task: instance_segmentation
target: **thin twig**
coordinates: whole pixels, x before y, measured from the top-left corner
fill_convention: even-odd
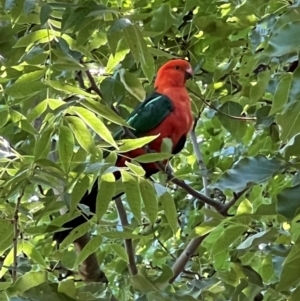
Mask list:
[[[13,257],[14,267],[12,270],[12,278],[14,283],[17,279],[17,272],[18,260],[17,256],[18,252],[18,247],[17,249],[19,232],[18,226],[19,216],[19,208],[21,203],[21,199],[23,198],[25,191],[26,185],[24,185],[23,189],[22,189],[19,197],[18,198],[15,206],[13,223],[14,225],[14,229],[13,248]]]
[[[128,257],[129,262],[128,266],[131,276],[135,276],[138,272],[135,260],[135,252],[133,244],[132,239],[125,239],[125,246]],[[120,197],[119,197],[115,199],[116,206],[121,223],[123,227],[128,227],[129,225],[126,212],[121,199]]]
[[[85,72],[88,78],[91,85],[90,89],[94,91],[98,96],[100,96],[101,99],[103,99],[103,95],[101,91],[97,85],[94,79],[89,70],[86,70]]]
[[[196,93],[192,90],[188,88],[187,88],[189,92],[190,92],[207,105],[207,106],[221,114],[229,118],[237,120],[246,121],[256,121],[257,119],[256,117],[240,116],[236,116],[230,115],[226,113],[221,111],[212,104],[207,102],[206,100],[202,98]]]
[[[191,187],[182,180],[181,180],[177,178],[174,178],[170,181],[177,185],[184,189],[184,190],[197,199],[201,202],[209,205],[213,207],[217,210],[219,211],[220,210],[223,208],[223,204],[208,197],[198,192]]]
[[[237,193],[234,193],[234,195],[232,199],[230,201],[223,205],[223,208],[218,212],[224,215],[226,215],[228,214],[228,210],[233,206],[235,205],[235,204],[240,198],[249,188],[250,187],[245,187],[243,190]]]
[[[78,71],[80,72],[77,72],[76,77],[76,81],[77,79],[80,88],[82,89],[86,89],[84,82],[83,77],[82,71]]]

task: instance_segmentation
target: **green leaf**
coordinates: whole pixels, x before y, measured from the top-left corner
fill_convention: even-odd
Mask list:
[[[97,154],[97,150],[94,144],[92,136],[87,128],[85,124],[80,118],[71,116],[67,116],[66,119],[67,120],[72,131],[76,139],[79,144],[87,153],[96,154]]]
[[[49,154],[50,151],[51,141],[50,137],[51,138],[54,131],[55,130],[51,127],[47,127],[49,128],[44,129],[41,133],[37,139],[35,146],[34,155],[36,159],[36,160],[40,158],[47,158]]]
[[[299,197],[300,189],[300,185],[296,185],[296,186],[283,189],[277,196],[277,204],[276,209],[279,214],[283,215],[286,219],[291,220],[297,215],[300,213],[300,201]]]
[[[286,291],[299,281],[300,277],[299,270],[298,268],[300,264],[300,256],[299,249],[300,245],[298,240],[292,247],[290,251],[283,264],[282,273],[281,271],[280,280],[277,284],[276,287],[277,292],[278,291]]]
[[[102,117],[116,124],[118,124],[124,126],[131,127],[126,123],[127,122],[123,119],[113,111],[113,110],[106,106],[96,101],[90,99],[86,99],[88,100],[82,100],[80,103],[88,109],[98,114]]]
[[[292,138],[292,137],[300,132],[300,102],[298,97],[283,113],[277,115],[276,120],[281,129],[280,133],[280,137],[282,141],[286,141]]]
[[[12,223],[11,222],[11,221],[4,219],[1,218],[0,221],[0,253],[1,257],[2,255],[12,244],[14,233],[14,228]]]
[[[36,2],[36,0],[25,0],[23,6],[24,13],[27,15],[31,14],[34,10]]]
[[[43,271],[37,271],[39,272],[33,271],[31,271],[27,273],[18,278],[14,285],[7,289],[7,294],[12,296],[18,294],[16,293],[24,292],[28,290],[33,287],[38,286],[38,285],[47,281],[47,272]]]
[[[247,125],[244,121],[233,119],[227,116],[222,114],[218,114],[218,117],[221,123],[228,132],[239,141],[243,139],[246,134],[247,130]],[[235,102],[229,101],[223,104],[219,109],[219,111],[231,116],[240,116],[243,110],[243,107],[239,104]]]
[[[0,127],[1,129],[4,125],[5,127],[5,125],[9,119],[9,117],[8,110],[3,110],[5,111],[0,111]]]
[[[295,22],[289,22],[274,32],[272,34],[268,42],[268,47],[265,49],[264,54],[274,57],[279,57],[288,54],[297,52],[300,45],[300,38],[298,34],[297,35],[300,21]]]
[[[60,280],[57,290],[58,293],[61,293],[65,295],[70,297],[71,298],[76,299],[77,292],[76,291],[76,287],[74,281],[74,279],[65,279],[61,281]],[[81,256],[81,253],[80,254]]]
[[[90,230],[90,226],[88,222],[85,223],[80,225],[71,231],[71,232],[63,241],[58,248],[63,249],[71,244],[77,239],[81,237],[85,234]]]
[[[108,73],[112,72],[115,67],[121,62],[123,61],[125,57],[129,52],[130,50],[125,40],[126,39],[122,39],[118,41],[117,49],[115,54],[111,54],[107,63],[107,65],[106,69]]]
[[[231,225],[224,229],[224,230],[214,244],[211,250],[210,249],[211,254],[215,256],[222,253],[224,249],[225,250],[229,250],[230,245],[238,239],[239,239],[240,235],[246,231],[247,227],[244,225],[236,224],[238,225]]]
[[[102,237],[100,236],[93,236],[84,247],[76,258],[76,260],[73,266],[73,270],[74,269],[77,267],[92,254],[94,254],[99,248],[102,242]]]
[[[299,154],[300,144],[300,133],[292,137],[288,142],[280,151],[280,152],[284,157],[288,159],[293,156],[297,156]]]
[[[151,224],[155,224],[157,218],[158,210],[158,203],[154,187],[153,186],[148,180],[141,178],[139,180],[141,194],[143,199],[143,202],[145,207],[145,211],[148,217]]]
[[[175,26],[180,24],[180,19],[175,17],[171,12],[171,8],[169,3],[164,3],[160,5],[158,9],[154,10],[153,16],[151,20],[151,26],[154,31],[160,32],[164,32],[168,30],[171,26],[175,25]]]
[[[275,241],[278,236],[278,230],[274,228],[271,228],[270,230],[257,233],[250,236],[241,243],[237,248],[239,250],[244,250],[253,248],[256,250],[259,245],[263,243],[271,243]]]
[[[230,189],[236,193],[243,190],[246,186],[250,187],[257,184],[262,183],[266,181],[275,174],[280,172],[284,167],[285,163],[275,158],[270,159],[262,155],[258,155],[254,157],[248,157],[242,158],[235,163],[232,167],[222,174],[222,176],[218,179],[216,183],[209,186],[212,188],[217,188],[221,190]]]
[[[178,229],[177,210],[175,204],[175,202],[171,195],[167,192],[166,192],[159,197],[159,201],[161,202],[163,208],[167,219],[170,226],[173,231],[174,235],[176,233]]]
[[[27,116],[28,121],[31,122],[42,115],[46,110],[47,108],[47,100],[44,100],[41,102],[33,108]],[[1,121],[1,117],[0,119]]]
[[[131,276],[131,281],[134,288],[135,289],[142,292],[147,292],[156,291],[157,289],[154,285],[152,281],[148,278],[147,278],[142,274],[140,272],[132,277]]]
[[[98,30],[99,26],[99,20],[93,20],[95,21],[91,21],[84,26],[81,27],[78,33],[76,43],[77,41],[77,46],[79,46],[85,43],[89,40],[92,35],[93,37],[94,32]]]
[[[121,81],[115,78],[110,77],[106,77],[101,83],[100,86],[103,96],[103,100],[109,105],[114,105],[115,103],[119,104],[120,103],[124,100],[126,94],[126,90],[124,86],[121,82]]]
[[[159,136],[158,135],[154,136],[147,136],[142,138],[128,139],[121,139],[122,145],[119,147],[118,152],[121,153],[127,152],[132,150],[137,149],[149,143],[154,140]]]
[[[269,114],[270,115],[272,115],[279,112],[283,108],[286,103],[288,99],[289,94],[292,82],[293,76],[291,73],[285,73],[281,78],[276,88],[273,101],[271,110]]]
[[[93,130],[104,140],[116,148],[118,148],[118,147],[113,138],[110,132],[101,120],[96,117],[93,113],[84,108],[78,107],[72,107],[72,109],[89,127]]]
[[[22,249],[24,253],[36,263],[46,268],[48,268],[48,267],[45,261],[40,252],[36,249],[34,245],[33,245],[28,241],[24,240],[22,241],[23,247]]]
[[[146,43],[140,30],[138,26],[134,25],[131,25],[124,28],[123,31],[126,41],[129,46],[131,52],[134,57],[136,62],[141,64],[142,69],[147,78],[148,78],[149,82],[151,82],[153,78],[155,70],[155,66],[153,57],[152,56],[148,51]]]
[[[145,98],[146,94],[144,89],[142,85],[138,79],[135,75],[129,72],[124,69],[121,69],[119,72],[121,81],[124,85],[126,89],[129,93],[135,97],[140,101],[143,101]]]
[[[52,12],[52,9],[50,5],[46,3],[41,6],[40,14],[40,18],[41,26],[45,24],[48,20],[49,19]]]
[[[124,188],[126,196],[126,199],[131,210],[133,215],[135,216],[139,223],[141,223],[141,199],[139,185],[136,177],[134,177],[127,172],[125,171],[121,171],[122,179],[123,185],[124,183]]]
[[[72,198],[71,196],[70,210],[71,212],[75,210],[78,204],[81,200],[87,191],[89,186],[89,181],[88,177],[84,177],[83,179],[79,179],[75,186],[74,187],[71,194]]]
[[[71,94],[80,95],[86,97],[95,98],[99,96],[95,95],[88,93],[81,89],[75,86],[73,86],[69,84],[63,84],[62,82],[58,81],[48,80],[47,82],[49,86],[50,86],[56,90]]]
[[[267,71],[260,72],[257,77],[257,83],[253,86],[251,86],[250,91],[250,102],[253,104],[260,100],[263,96],[265,92],[271,77],[271,71],[269,70],[265,70]]]
[[[74,150],[74,143],[75,145],[74,137],[72,132],[69,127],[64,126],[60,126],[59,129],[59,138],[58,143],[59,155],[60,161],[65,171],[68,172],[69,168],[72,158]]]
[[[45,89],[46,89],[46,85],[44,83],[38,82],[30,82],[30,84],[27,82],[23,82],[19,83],[17,82],[5,89],[5,93],[15,98],[22,98],[31,96],[35,95],[41,91]]]
[[[140,235],[134,234],[128,231],[112,231],[110,232],[106,232],[100,233],[104,236],[110,239],[139,239],[143,237]]]
[[[102,174],[97,195],[96,206],[96,215],[98,220],[101,220],[102,216],[106,213],[109,205],[115,192],[115,178],[113,173],[108,173],[103,175]]]
[[[46,69],[41,69],[43,70],[39,70],[27,73],[20,76],[15,82],[16,85],[16,83],[20,84],[23,83],[30,84],[28,83],[32,84],[32,82],[41,79],[45,74]]]
[[[128,256],[125,250],[121,245],[117,244],[112,244],[108,245],[110,246],[112,250],[116,253],[118,257],[122,258],[126,263],[129,263]]]
[[[122,30],[128,26],[129,26],[132,24],[128,18],[119,18],[113,22],[107,33],[107,38],[108,44],[110,48],[112,53],[115,54],[117,47],[119,39],[120,41],[123,37],[123,35]]]
[[[223,220],[210,219],[212,220],[205,221],[203,222],[198,226],[193,229],[189,236],[189,238],[194,238],[206,235],[207,234],[214,230],[222,221]]]
[[[149,163],[153,162],[162,161],[169,159],[171,156],[172,158],[172,154],[164,153],[148,153],[134,158],[134,160],[135,160],[141,163]]]
[[[53,40],[55,36],[51,33],[51,30],[43,29],[42,29],[30,33],[18,39],[18,41],[15,45],[14,48],[25,47],[38,41],[46,38],[48,41],[49,42]]]
[[[16,4],[17,0],[7,0],[5,1],[5,5],[4,7],[5,11],[9,11],[13,9]]]
[[[138,163],[134,162],[134,163],[131,163],[127,161],[125,163],[126,166],[129,167],[130,170],[136,175],[138,176],[144,176],[145,175],[145,170],[141,166],[137,165]],[[134,163],[136,163],[135,165]]]

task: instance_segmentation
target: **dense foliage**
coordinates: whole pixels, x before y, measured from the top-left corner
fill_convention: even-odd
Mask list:
[[[107,300],[112,295],[119,300],[215,300],[225,301],[280,300],[298,301],[300,297],[300,228],[299,224],[300,194],[299,152],[300,147],[300,69],[298,65],[300,17],[300,2],[296,0],[219,0],[92,0],[0,0],[0,162],[1,166],[0,215],[1,300],[40,300],[46,296],[55,300]],[[137,161],[131,162],[123,172],[122,180],[115,182],[111,172],[118,153],[147,144],[149,139],[114,141],[112,134],[118,127],[127,124],[124,120],[135,106],[152,90],[156,71],[165,61],[176,57],[189,59],[195,71],[195,78],[187,82],[197,123],[194,131],[197,140],[189,139],[184,150],[170,161],[176,179],[184,181],[193,192],[174,184],[163,171],[153,177],[154,182],[143,179],[144,172]],[[91,223],[84,224],[57,248],[51,238],[66,220],[79,214],[76,207],[84,193],[99,178],[100,189],[97,200],[97,212]],[[109,284],[81,282],[76,270],[90,254],[95,254]],[[120,221],[116,205],[109,197],[125,188],[127,194],[122,198],[129,225]],[[82,252],[77,254],[71,241],[89,231],[93,234]],[[124,244],[125,239],[133,244],[138,274],[133,273],[130,255]],[[154,161],[165,158],[166,154],[151,154],[141,158],[139,162]],[[200,193],[221,206],[203,206],[202,198],[192,192]],[[190,241],[196,243],[196,251],[189,255],[187,248]],[[61,216],[59,210],[67,204],[71,213]],[[187,264],[182,266],[181,254],[188,256]],[[165,153],[170,148],[166,142]]]

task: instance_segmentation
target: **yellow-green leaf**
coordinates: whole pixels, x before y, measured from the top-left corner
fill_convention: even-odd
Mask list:
[[[97,195],[96,206],[96,216],[99,221],[106,212],[108,208],[109,204],[113,197],[115,192],[115,178],[113,174],[114,173],[108,173],[101,176],[101,178],[99,188]]]
[[[126,198],[130,208],[133,214],[137,219],[140,224],[141,220],[141,198],[140,194],[139,185],[136,177],[134,177],[127,172],[125,171],[121,171],[122,179],[122,181],[124,185],[124,189],[126,194]]]
[[[143,178],[139,178],[140,184],[140,189],[143,200],[143,202],[145,207],[145,211],[148,217],[151,224],[154,224],[156,221],[158,210],[158,203],[154,187],[150,181]]]
[[[94,115],[95,114],[86,109],[81,107],[73,107],[72,109],[89,127],[93,130],[104,140],[116,148],[118,148],[118,147],[113,138],[110,132],[101,120]]]
[[[80,118],[71,116],[67,116],[66,119],[67,120],[72,131],[77,141],[81,147],[89,153],[96,154],[97,150],[94,144],[94,142],[91,134],[87,128],[85,124]]]
[[[174,235],[175,234],[178,228],[177,213],[177,212],[174,199],[172,197],[168,192],[165,192],[165,193],[161,195],[159,199],[161,203],[165,213],[167,219],[170,226],[173,231]]]
[[[60,161],[65,171],[67,172],[69,168],[72,159],[74,148],[75,140],[74,142],[74,137],[72,132],[69,127],[64,126],[60,126],[59,131],[59,139],[58,143],[59,155]]]

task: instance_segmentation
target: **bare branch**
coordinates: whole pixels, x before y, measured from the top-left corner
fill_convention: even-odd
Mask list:
[[[170,181],[177,185],[184,189],[184,190],[197,199],[201,202],[209,205],[213,207],[217,210],[219,211],[220,210],[223,208],[223,205],[219,202],[212,199],[198,192],[191,187],[182,180],[181,180],[177,178],[174,178]]]
[[[83,78],[83,75],[81,69],[80,71],[78,71],[75,78],[78,82],[80,88],[85,89],[86,89]]]
[[[103,95],[101,91],[97,85],[94,79],[89,70],[86,70],[85,72],[91,85],[90,89],[94,91],[98,96],[100,96],[101,99],[103,99]]]
[[[169,283],[173,283],[180,273],[184,270],[185,266],[202,242],[207,235],[205,235],[191,240],[187,246],[175,262],[172,268],[174,274],[172,278],[169,281]]]
[[[131,275],[132,276],[136,275],[138,272],[135,260],[135,252],[133,244],[132,239],[125,239],[125,246],[129,261],[128,267]],[[115,199],[116,206],[121,223],[123,227],[125,227],[129,226],[129,225],[126,212],[121,199],[120,197],[119,197]]]

